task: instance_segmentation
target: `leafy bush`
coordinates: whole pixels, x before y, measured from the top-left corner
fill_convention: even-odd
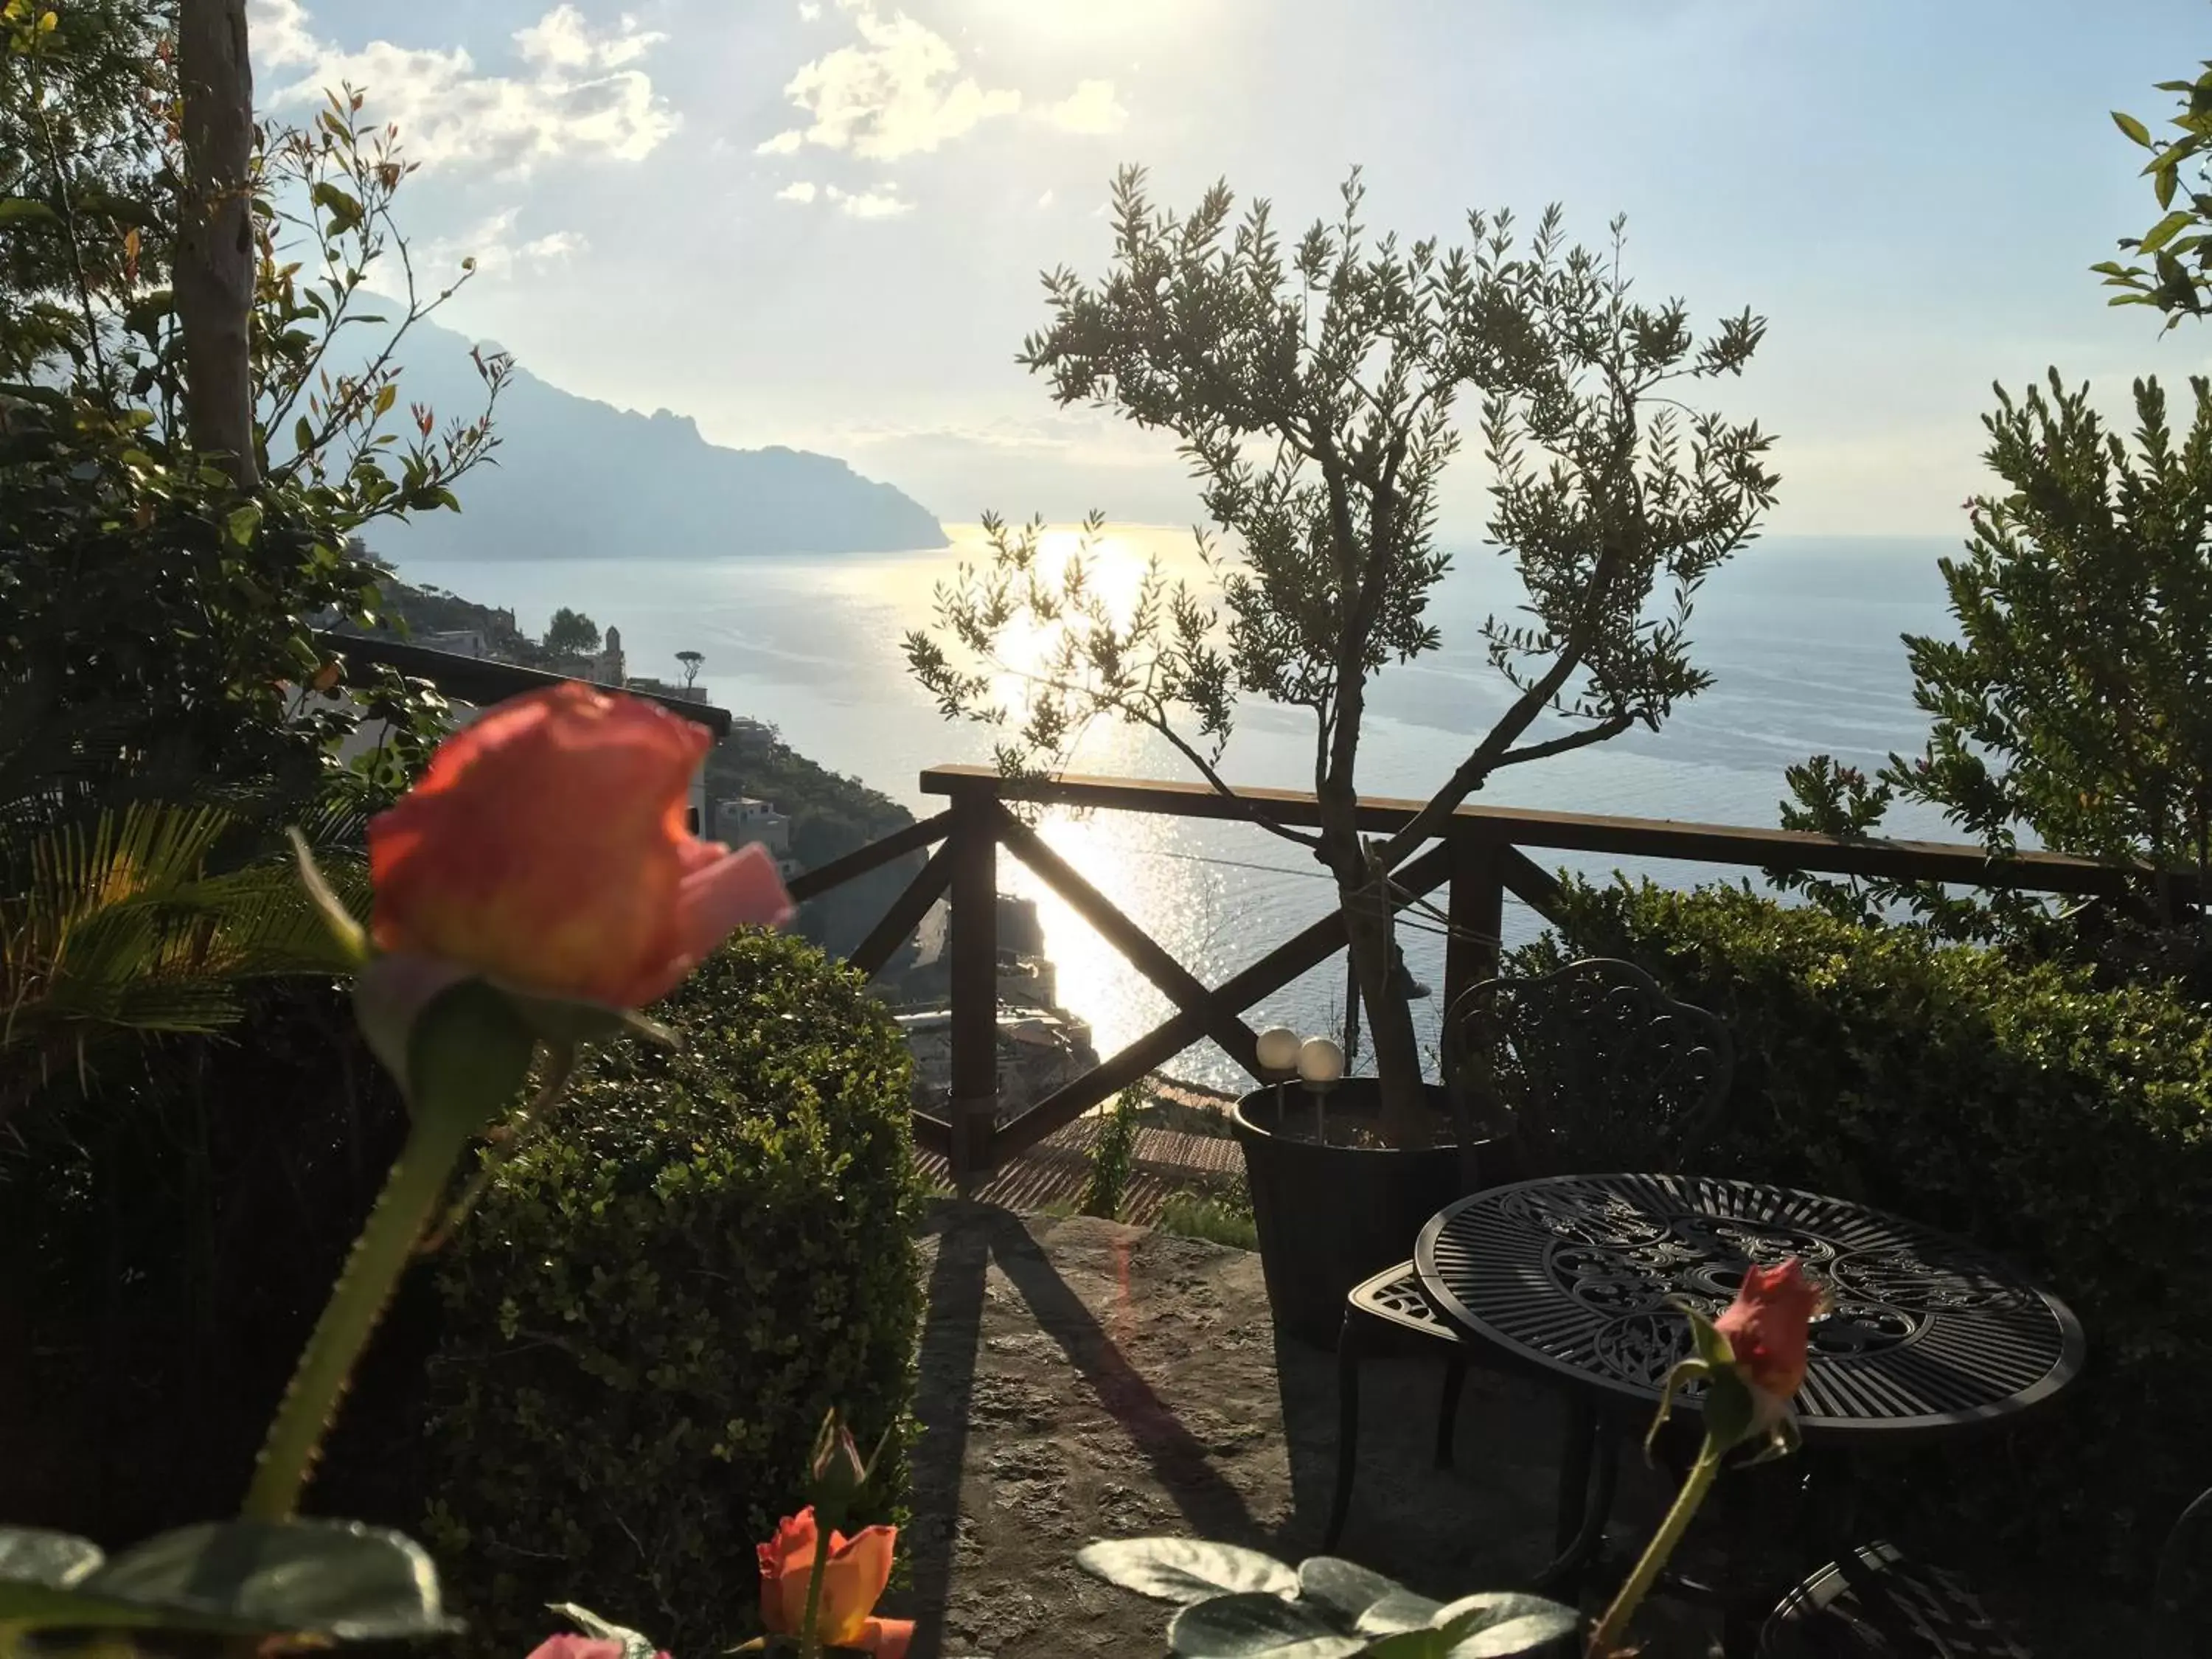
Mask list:
[[[572,1601],[652,1629],[671,1652],[721,1652],[757,1629],[753,1547],[802,1501],[804,1463],[826,1410],[840,1407],[865,1443],[892,1430],[888,1472],[854,1521],[886,1519],[901,1483],[921,1297],[913,1237],[921,1199],[908,1133],[909,1060],[892,1025],[852,976],[792,939],[750,935],[734,941],[653,1012],[684,1039],[680,1052],[624,1042],[600,1050],[553,1122],[496,1173],[440,1265],[445,1329],[429,1370],[430,1544],[470,1620],[477,1651],[525,1652],[545,1632],[545,1604]]]
[[[1141,1085],[1123,1090],[1103,1117],[1091,1154],[1091,1168],[1079,1205],[1081,1213],[1109,1219],[1118,1218],[1135,1165],[1135,1144],[1139,1126],[1139,1113],[1146,1098]]]
[[[1187,1191],[1172,1194],[1165,1202],[1156,1226],[1160,1232],[1195,1238],[1249,1251],[1258,1249],[1256,1228],[1252,1217],[1249,1197],[1241,1181],[1232,1191]]]
[[[1540,971],[1576,954],[1617,954],[1642,963],[1678,994],[1718,1012],[1732,1029],[1740,1061],[1715,1171],[1786,1182],[1863,1200],[1971,1237],[2008,1255],[2068,1302],[2085,1323],[2090,1368],[2059,1406],[2009,1431],[2009,1457],[1985,1443],[1957,1450],[1956,1478],[1913,1483],[1920,1522],[1972,1521],[1974,1532],[2068,1568],[2138,1577],[2179,1509],[2212,1468],[2212,1422],[2202,1411],[2203,1380],[2212,1366],[2212,1035],[2203,1011],[2163,986],[2096,987],[2082,969],[2017,963],[1987,950],[1940,944],[1914,929],[1863,926],[1728,887],[1684,893],[1623,885],[1570,887],[1565,930],[1518,952],[1512,971]]]

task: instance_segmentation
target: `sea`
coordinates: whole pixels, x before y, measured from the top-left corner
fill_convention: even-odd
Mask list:
[[[1921,744],[1928,722],[1913,701],[1904,635],[1954,636],[1936,560],[1958,548],[1954,538],[1771,538],[1754,543],[1707,580],[1692,612],[1692,658],[1714,680],[1660,728],[1498,774],[1480,799],[1490,804],[1765,827],[1777,824],[1785,766],[1820,751],[1867,769]],[[702,684],[714,703],[775,726],[793,749],[925,814],[942,807],[919,787],[927,766],[991,759],[993,732],[945,719],[907,672],[901,640],[934,616],[934,589],[986,552],[978,526],[947,526],[951,548],[898,554],[655,562],[570,560],[403,562],[401,574],[515,613],[532,634],[562,605],[619,629],[630,672],[678,677],[677,651],[703,653]],[[1253,826],[1126,814],[1054,812],[1041,828],[1054,848],[1204,981],[1217,983],[1333,908],[1333,886],[1307,851]],[[1359,769],[1363,795],[1425,797],[1479,739],[1511,692],[1488,661],[1478,631],[1486,616],[1511,619],[1523,600],[1513,569],[1495,550],[1462,548],[1430,605],[1443,648],[1382,672],[1373,686]],[[1001,888],[1035,897],[1065,1006],[1090,1023],[1100,1053],[1109,1053],[1173,1012],[1164,998],[1023,867],[1002,854]],[[1243,709],[1220,769],[1238,784],[1310,788],[1314,762],[1310,716],[1259,705]],[[1096,586],[1124,603],[1152,558],[1170,574],[1202,579],[1188,531],[1110,525],[1088,553]],[[1340,1033],[1346,971],[1340,955],[1250,1012],[1255,1028],[1283,1024],[1304,1035]],[[1086,733],[1073,769],[1135,777],[1188,779],[1188,763],[1154,734],[1103,726]],[[1403,938],[1413,976],[1439,993],[1416,1007],[1431,1043],[1442,985],[1443,936],[1417,918]],[[1167,1069],[1198,1084],[1233,1088],[1243,1074],[1209,1043],[1189,1051]],[[1671,884],[1759,878],[1756,872],[1645,860],[1623,869]],[[1936,813],[1897,810],[1888,834],[1959,840]],[[1605,879],[1619,860],[1538,853],[1539,862]],[[1503,933],[1509,946],[1540,931],[1541,920],[1510,898]],[[1049,528],[1046,558],[1067,557],[1079,541],[1074,526]]]

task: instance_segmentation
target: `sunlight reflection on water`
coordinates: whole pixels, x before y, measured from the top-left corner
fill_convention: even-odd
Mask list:
[[[1935,559],[1947,542],[1784,541],[1763,543],[1714,580],[1700,600],[1693,637],[1718,682],[1663,728],[1502,775],[1485,799],[1526,806],[1760,825],[1775,823],[1784,766],[1820,750],[1865,766],[1918,744],[1925,723],[1912,704],[1900,631],[1947,632]],[[884,556],[705,563],[436,562],[405,570],[483,604],[514,606],[527,632],[565,604],[620,627],[633,672],[661,672],[681,648],[705,653],[703,683],[716,703],[777,726],[794,749],[927,813],[942,806],[917,787],[927,765],[989,760],[989,732],[945,722],[907,675],[898,641],[930,615],[932,586],[981,549],[979,531],[952,526],[953,549]],[[1333,888],[1306,851],[1248,825],[1112,813],[1053,812],[1041,827],[1048,843],[1205,982],[1217,983],[1333,908]],[[1495,557],[1475,550],[1440,588],[1431,608],[1446,648],[1376,683],[1361,765],[1364,793],[1415,796],[1433,787],[1505,702],[1506,690],[1484,662],[1476,630],[1484,615],[1518,602]],[[1091,1023],[1100,1053],[1109,1053],[1173,1012],[1167,1000],[1009,854],[1000,854],[1002,887],[1035,898],[1065,1003]],[[1242,784],[1310,787],[1311,740],[1296,713],[1246,709],[1222,769]],[[1252,1010],[1249,1023],[1332,1032],[1340,1022],[1344,973],[1340,957]],[[1188,769],[1159,738],[1123,727],[1089,732],[1077,769],[1181,781]],[[1188,533],[1115,525],[1097,566],[1102,585],[1125,597],[1149,554],[1192,570]],[[1191,1079],[1233,1087],[1241,1075],[1209,1042],[1169,1068]],[[1417,930],[1405,939],[1414,976],[1442,990],[1442,939]],[[1656,864],[1638,870],[1674,884],[1757,873]],[[1537,853],[1538,862],[1601,876],[1614,860]],[[1509,901],[1504,931],[1510,945],[1539,930],[1532,913]],[[1902,814],[1893,833],[1954,838],[1925,815]],[[1416,1006],[1425,1042],[1437,1012],[1434,999]]]

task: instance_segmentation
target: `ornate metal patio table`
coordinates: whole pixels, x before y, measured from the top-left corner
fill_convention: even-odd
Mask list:
[[[1829,1291],[1831,1309],[1812,1326],[1808,1371],[1796,1404],[1808,1450],[1869,1451],[1992,1425],[2053,1398],[2075,1376],[2085,1354],[2082,1332],[2072,1312],[1999,1258],[1960,1239],[1854,1203],[1788,1188],[1706,1177],[1625,1174],[1545,1178],[1480,1191],[1442,1210],[1419,1234],[1414,1258],[1424,1291],[1439,1314],[1497,1359],[1546,1376],[1590,1416],[1649,1418],[1669,1369],[1691,1351],[1682,1302],[1715,1316],[1732,1300],[1746,1268],[1796,1256]],[[1560,1559],[1549,1577],[1571,1576],[1600,1540],[1611,1490],[1585,1504],[1564,1470]],[[1679,1403],[1694,1412],[1703,1401],[1693,1389]]]

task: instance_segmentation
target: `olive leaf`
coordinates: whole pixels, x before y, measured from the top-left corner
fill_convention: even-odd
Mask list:
[[[1203,1540],[1170,1536],[1095,1541],[1078,1553],[1076,1565],[1096,1577],[1158,1600],[1181,1603],[1197,1603],[1207,1598],[1243,1593],[1289,1598],[1299,1593],[1299,1577],[1286,1565],[1252,1549]]]

